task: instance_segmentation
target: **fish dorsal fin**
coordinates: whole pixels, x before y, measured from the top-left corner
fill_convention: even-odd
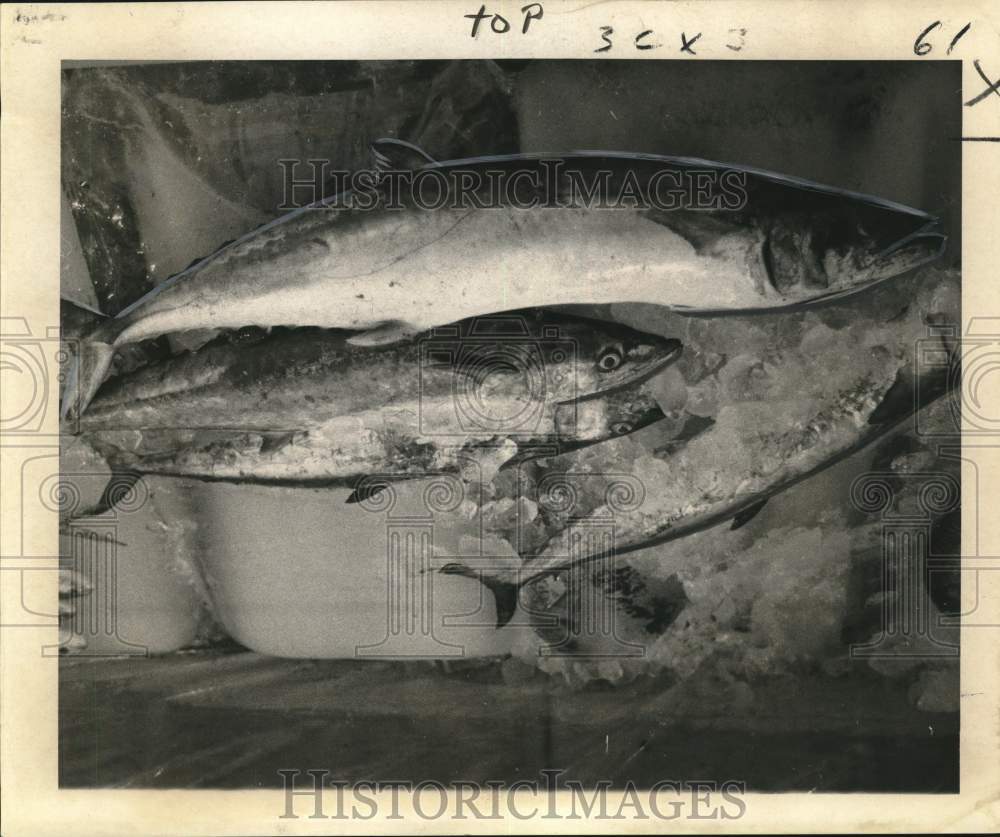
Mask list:
[[[83,312],[94,317],[97,320],[101,321],[109,319],[109,315],[101,311],[97,308],[77,300],[75,300],[60,296],[60,302],[61,308]]]
[[[370,147],[375,167],[380,171],[414,171],[430,164],[436,164],[437,161],[416,145],[405,141],[391,138],[382,138],[371,143]]]

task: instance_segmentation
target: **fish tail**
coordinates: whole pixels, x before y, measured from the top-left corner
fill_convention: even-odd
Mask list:
[[[134,467],[138,462],[138,458],[118,451],[111,446],[88,438],[86,443],[95,455],[101,459],[110,471],[108,479],[96,504],[88,506],[64,516],[60,513],[59,526],[60,534],[70,534],[73,525],[81,521],[102,515],[114,509],[120,504],[137,508],[136,499],[140,495],[136,486],[142,478],[142,473]],[[112,539],[114,543],[124,546],[123,542]]]
[[[111,472],[97,505],[87,511],[87,516],[91,516],[103,514],[113,509],[122,502],[130,503],[134,500],[137,483],[142,479],[142,473],[137,467],[140,461],[139,457],[119,451],[109,445],[93,440],[90,444],[98,454],[103,457]]]
[[[459,575],[477,580],[489,589],[494,594],[496,609],[496,628],[500,629],[510,622],[517,608],[521,586],[519,583],[507,581],[473,569],[461,563],[452,563],[447,565],[440,570],[441,574]]]
[[[103,514],[113,509],[120,503],[129,499],[134,494],[136,485],[142,477],[139,472],[116,466],[112,472],[96,508],[92,513],[96,515]]]
[[[111,365],[115,350],[112,342],[99,339],[96,335],[81,342],[76,355],[69,365],[62,394],[61,417],[64,421],[74,422],[80,417],[106,377]]]

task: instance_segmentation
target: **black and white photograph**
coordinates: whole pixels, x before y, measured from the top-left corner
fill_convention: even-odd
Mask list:
[[[45,408],[5,395],[4,433],[17,443],[20,515],[37,503],[57,524],[58,631],[34,656],[58,669],[53,781],[64,791],[271,791],[273,830],[394,820],[402,797],[414,828],[431,834],[546,816],[576,828],[740,827],[758,794],[880,794],[948,799],[963,792],[968,687],[962,673],[968,622],[988,624],[968,601],[989,596],[962,552],[990,505],[962,447],[970,428],[993,433],[989,350],[969,345],[963,295],[963,172],[971,146],[969,102],[997,107],[985,63],[974,86],[954,19],[918,35],[916,60],[740,59],[753,34],[737,27],[705,30],[730,56],[695,60],[700,34],[684,31],[681,60],[633,60],[680,37],[674,31],[596,27],[579,58],[445,58],[96,60],[62,56],[58,76],[58,241],[58,314],[44,340],[6,304],[3,374],[8,381],[51,362]],[[542,3],[494,11],[470,6],[460,27],[468,40],[527,35],[546,21]],[[31,528],[21,524],[22,567]]]
[[[958,635],[939,618],[958,614],[959,461],[939,451],[957,429],[949,355],[960,310],[960,147],[939,137],[961,129],[958,64],[852,63],[430,62],[187,63],[63,70],[62,167],[66,223],[62,334],[76,339],[66,373],[63,481],[76,485],[67,521],[66,654],[60,669],[60,780],[74,787],[251,787],[282,784],[280,769],[325,769],[338,780],[513,781],[551,770],[584,786],[690,777],[772,791],[955,791],[957,779]],[[922,143],[901,136],[934,124]]]

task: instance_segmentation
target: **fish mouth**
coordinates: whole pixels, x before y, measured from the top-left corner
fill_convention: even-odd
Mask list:
[[[847,280],[833,284],[833,290],[785,307],[762,308],[750,313],[773,313],[780,310],[789,311],[820,307],[855,295],[938,260],[946,250],[948,237],[942,230],[939,220],[933,218],[917,230],[893,242],[872,256],[853,281]]]
[[[650,363],[648,367],[624,380],[592,392],[555,402],[556,407],[564,405],[575,404],[603,397],[608,395],[644,382],[674,363],[681,355],[683,351],[683,344],[678,339],[666,338],[665,345],[666,354],[657,361]]]
[[[870,236],[859,225],[858,231],[869,240],[863,245],[853,245],[859,252],[854,259],[848,258],[835,266],[828,265],[823,268],[828,285],[827,292],[817,294],[812,301],[823,302],[872,286],[884,280],[900,276],[940,258],[946,249],[947,238],[937,217],[929,215],[894,220],[893,224],[885,223],[885,227],[893,227],[895,233]],[[820,263],[826,261],[822,253],[817,253]]]
[[[873,258],[873,265],[877,268],[898,268],[901,264],[909,269],[937,259],[945,252],[947,239],[938,220],[933,219],[917,230],[893,243],[878,253]]]

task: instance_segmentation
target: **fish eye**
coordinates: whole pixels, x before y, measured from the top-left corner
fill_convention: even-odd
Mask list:
[[[607,347],[598,355],[597,365],[598,369],[603,372],[610,372],[620,367],[624,359],[621,350],[616,347]]]
[[[624,422],[616,422],[611,424],[610,429],[616,435],[622,435],[630,433],[633,429],[632,423]]]

